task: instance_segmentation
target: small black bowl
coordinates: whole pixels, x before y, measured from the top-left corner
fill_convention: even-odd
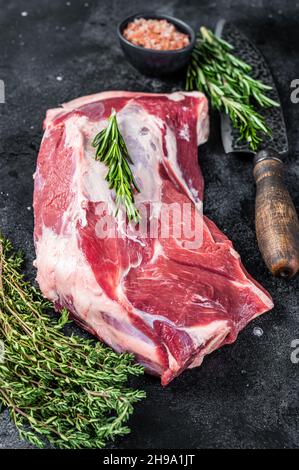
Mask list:
[[[195,34],[192,28],[182,21],[168,15],[145,13],[133,15],[125,19],[118,25],[117,32],[121,46],[125,55],[131,64],[143,74],[151,76],[161,76],[170,75],[183,68],[187,64],[196,40]],[[151,19],[164,19],[173,24],[181,32],[188,34],[190,42],[185,48],[170,51],[149,49],[139,46],[133,44],[124,38],[123,33],[124,30],[128,24],[138,18]]]

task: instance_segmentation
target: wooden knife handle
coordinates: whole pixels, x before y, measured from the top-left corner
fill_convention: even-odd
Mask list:
[[[294,205],[283,180],[283,164],[276,151],[270,150],[262,150],[255,156],[254,163],[254,176],[256,183],[256,205],[255,212],[256,232],[259,248],[266,264],[269,269],[274,276],[291,277],[295,275],[299,269],[299,226],[298,217]]]

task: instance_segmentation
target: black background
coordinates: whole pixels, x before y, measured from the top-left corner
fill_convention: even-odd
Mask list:
[[[104,90],[121,89],[159,92],[180,89],[181,83],[174,77],[168,81],[146,78],[133,69],[125,60],[118,45],[115,30],[117,23],[127,15],[146,10],[177,16],[196,28],[202,24],[214,27],[219,15],[233,21],[259,46],[271,65],[282,99],[289,134],[290,154],[286,159],[286,181],[298,210],[299,206],[298,178],[299,174],[299,106],[290,102],[290,82],[299,76],[299,4],[292,0],[212,1],[159,1],[71,0],[67,2],[60,0],[0,0],[0,77],[6,84],[6,104],[0,104],[0,228],[26,255],[26,273],[33,281],[35,274],[32,265],[34,254],[32,239],[33,222],[32,205],[32,175],[42,134],[41,126],[46,109],[79,96]],[[273,295],[275,309],[249,325],[234,345],[226,347],[207,358],[201,368],[186,372],[163,390],[157,380],[148,376],[135,380],[134,385],[146,389],[149,398],[137,406],[131,421],[132,433],[115,444],[116,448],[266,448],[299,447],[299,415],[298,384],[299,366],[291,363],[291,340],[299,338],[298,277],[290,281],[276,280],[269,275],[258,252],[254,231],[254,189],[251,158],[224,155],[220,144],[218,116],[213,115],[210,142],[199,150],[200,162],[205,178],[205,212],[233,241],[247,268]],[[0,448],[31,447],[20,440],[7,414],[0,415]],[[265,333],[260,338],[253,334],[254,325],[261,327]]]

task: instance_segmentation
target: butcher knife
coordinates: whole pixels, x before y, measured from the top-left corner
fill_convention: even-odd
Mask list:
[[[273,275],[287,278],[295,275],[299,269],[299,226],[298,217],[294,205],[283,180],[283,158],[289,151],[286,127],[281,107],[259,108],[258,112],[264,116],[266,122],[272,131],[272,135],[265,138],[257,151],[253,152],[248,143],[240,141],[238,130],[234,129],[228,114],[221,114],[221,133],[225,153],[238,152],[244,152],[253,154],[254,168],[253,172],[256,185],[255,222],[258,245],[263,258],[268,268]],[[246,62],[252,67],[252,74],[256,78],[271,86],[272,90],[268,94],[270,98],[280,103],[279,97],[272,74],[264,58],[256,47],[233,25],[222,19],[217,22],[215,34],[227,41],[234,46],[234,53]]]

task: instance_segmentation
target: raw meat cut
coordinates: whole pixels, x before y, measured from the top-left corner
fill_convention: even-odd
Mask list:
[[[146,94],[117,91],[101,93],[77,99],[47,113],[44,135],[40,149],[35,177],[34,201],[37,280],[44,295],[54,302],[57,310],[66,307],[78,323],[119,352],[131,351],[148,372],[160,376],[164,386],[185,369],[200,366],[205,355],[225,344],[233,342],[242,328],[255,317],[272,308],[272,298],[245,270],[229,239],[202,212],[203,180],[198,163],[197,146],[208,139],[208,105],[205,96],[199,93]],[[202,242],[198,247],[188,243],[197,235],[160,236],[152,237],[147,233],[130,235],[114,216],[115,208],[114,195],[104,180],[108,167],[94,159],[95,151],[91,144],[93,137],[105,126],[112,109],[116,109],[119,126],[134,163],[131,168],[141,191],[136,197],[136,204],[153,205],[154,209],[145,218],[146,224],[159,219],[159,211],[163,204],[174,204],[178,209],[189,203],[192,225],[199,216],[201,222]],[[110,228],[105,236],[100,229],[102,220]],[[167,224],[175,228],[174,215],[167,220]]]

